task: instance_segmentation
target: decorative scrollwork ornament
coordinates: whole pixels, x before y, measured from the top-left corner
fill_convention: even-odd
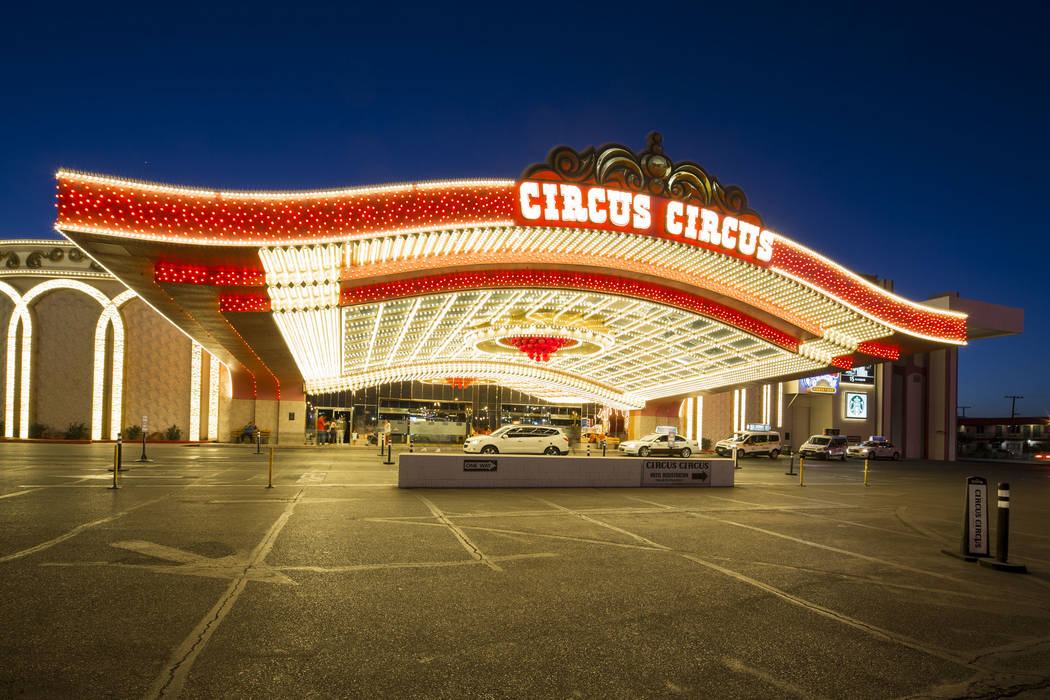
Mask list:
[[[597,148],[591,146],[579,153],[568,146],[558,146],[551,150],[546,161],[526,168],[521,179],[558,180],[586,184],[608,186],[696,203],[702,206],[712,207],[737,216],[747,216],[761,223],[760,214],[749,208],[746,194],[736,185],[724,186],[699,165],[691,161],[674,162],[664,154],[661,133],[652,132],[648,135],[646,149],[636,154],[628,147],[618,144],[607,144]]]

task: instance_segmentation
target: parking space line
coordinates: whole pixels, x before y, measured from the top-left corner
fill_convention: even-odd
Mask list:
[[[808,600],[803,599],[776,587],[690,554],[679,553],[679,556],[762,590],[788,602],[835,621],[845,624],[884,641],[895,643],[962,666],[970,668],[968,660],[950,650],[931,645],[924,644],[915,639],[857,619]]]
[[[71,530],[57,537],[29,548],[0,557],[0,563],[11,561],[45,550],[72,538],[86,530],[118,519],[136,510],[164,499],[166,495],[131,507],[125,510],[103,518],[76,526]]]
[[[531,497],[535,500],[548,505],[555,509],[575,516],[586,521],[617,532],[632,538],[654,549],[666,550],[670,548],[654,542],[636,534],[602,521],[592,518],[578,511],[573,510],[544,499],[536,497]]]
[[[608,546],[649,551],[663,551],[656,547],[579,537],[536,532],[467,525],[462,525],[460,529],[477,531],[505,535],[514,535],[526,537],[534,537]],[[443,523],[421,521],[412,517],[402,519],[392,518],[364,518],[365,522],[378,522],[433,527],[444,527]],[[551,511],[547,511],[548,516]]]
[[[824,696],[815,695],[794,684],[780,679],[760,669],[749,666],[737,659],[723,656],[722,663],[730,670],[755,677],[782,692],[802,698],[813,698],[817,700],[824,700]]]
[[[245,588],[249,579],[248,570],[264,561],[293,512],[302,493],[301,489],[270,528],[251,554],[242,575],[232,581],[219,600],[176,649],[165,668],[155,680],[146,696],[150,698],[178,697],[181,693],[193,664],[223,620],[228,614]]]
[[[813,513],[800,511],[796,511],[796,514],[806,517],[821,519],[850,525],[856,527],[874,530],[907,537],[913,537],[940,543],[948,543],[947,538],[935,537],[917,532],[905,532],[888,528],[833,517],[819,513]]]
[[[23,490],[5,494],[0,495],[0,499],[9,498],[27,494],[39,490],[39,488],[31,488]]]
[[[888,560],[847,550],[832,546],[799,538],[758,527],[700,513],[690,512],[691,517],[707,519],[773,536],[795,542],[803,545],[837,553],[861,559],[886,566],[924,575],[964,584],[969,584],[973,582],[952,576],[901,564]]]
[[[270,567],[276,570],[285,571],[302,571],[318,573],[337,573],[393,569],[435,568],[478,565],[484,564],[488,561],[512,561],[525,559],[557,557],[557,553],[528,553],[524,554],[487,556],[486,559],[475,559],[435,562],[402,562],[367,564],[327,567],[308,565],[298,566],[294,565]]]
[[[857,619],[810,601],[800,598],[778,588],[688,553],[675,551],[654,542],[652,544],[667,552],[706,567],[747,584],[756,587],[788,602],[830,619],[847,625],[885,641],[902,645],[932,656],[969,668],[974,668],[966,659],[946,649],[932,645],[926,645],[915,639]],[[641,536],[600,521],[594,520],[598,524],[606,526],[644,540]],[[930,573],[908,567],[899,567],[923,573]]]
[[[486,557],[479,547],[472,542],[468,536],[453,523],[448,518],[433,502],[417,493],[417,497],[428,507],[435,518],[449,529],[472,558],[482,561],[491,569],[495,571],[502,572],[502,568]]]

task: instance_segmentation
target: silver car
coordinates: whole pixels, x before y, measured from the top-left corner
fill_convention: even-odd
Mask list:
[[[813,435],[799,449],[800,456],[804,458],[819,458],[829,460],[835,457],[845,462],[848,444],[846,437],[842,436]]]

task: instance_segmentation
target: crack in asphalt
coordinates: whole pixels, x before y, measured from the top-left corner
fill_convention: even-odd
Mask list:
[[[189,671],[200,652],[247,585],[251,569],[264,560],[292,514],[304,491],[300,490],[295,496],[267,532],[263,539],[252,552],[239,577],[232,582],[223,595],[181,645],[176,649],[168,666],[158,677],[145,696],[149,699],[180,695],[188,677]]]

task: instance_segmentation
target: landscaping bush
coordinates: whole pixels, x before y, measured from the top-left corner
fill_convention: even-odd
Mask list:
[[[89,434],[88,427],[82,422],[77,423],[70,423],[65,433],[65,438],[71,440],[82,440],[87,438]]]
[[[131,440],[139,440],[142,436],[142,429],[140,425],[131,425],[126,428],[123,435],[124,439]]]
[[[178,426],[173,424],[173,425],[166,429],[165,435],[166,439],[171,441],[180,440],[182,432]]]
[[[47,425],[39,423],[32,423],[29,427],[29,438],[42,438],[44,434],[50,428]]]

